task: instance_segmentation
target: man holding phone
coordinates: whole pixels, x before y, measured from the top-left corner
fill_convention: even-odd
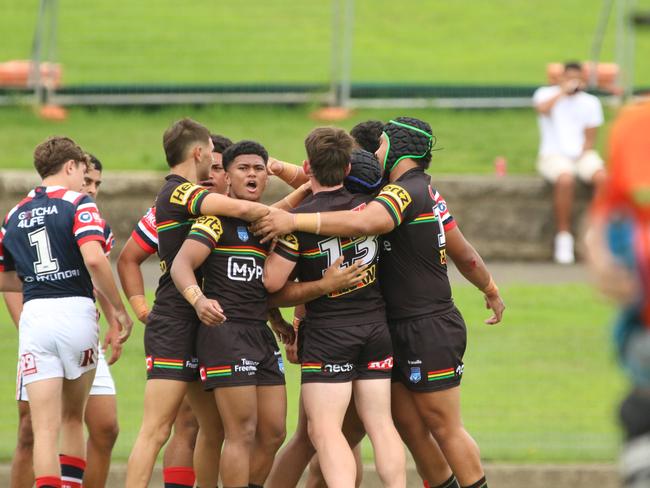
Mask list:
[[[603,161],[595,150],[595,145],[598,127],[604,122],[602,106],[598,98],[583,91],[584,87],[583,73],[581,63],[569,62],[564,64],[564,70],[559,84],[538,88],[533,97],[533,104],[539,115],[540,143],[537,165],[538,172],[555,187],[553,199],[556,225],[556,233],[554,243],[554,260],[561,264],[570,264],[574,262],[574,240],[571,230],[571,219],[575,182],[576,177],[588,184],[593,184],[597,193],[605,178]]]

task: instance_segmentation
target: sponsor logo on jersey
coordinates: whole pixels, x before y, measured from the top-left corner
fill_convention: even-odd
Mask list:
[[[219,218],[214,216],[200,216],[195,222],[192,227],[194,229],[199,229],[205,232],[210,236],[216,241],[220,241],[219,240],[223,232],[222,224]]]
[[[392,251],[392,246],[389,240],[385,239],[383,242],[383,249],[388,252]]]
[[[375,282],[377,277],[377,266],[374,264],[367,268],[366,273],[362,281],[356,285],[351,287],[339,290],[334,291],[329,293],[327,297],[335,298],[345,294],[350,293],[354,291],[365,287]]]
[[[422,361],[418,359],[419,360],[412,360],[414,361],[408,360],[407,359],[407,363],[410,365],[417,365],[422,364]]]
[[[405,189],[398,185],[389,184],[383,187],[381,194],[388,195],[392,197],[396,202],[399,205],[400,211],[404,211],[405,208],[411,203],[412,199],[409,193]]]
[[[421,379],[421,372],[420,367],[411,367],[409,380],[413,383],[418,383]]]
[[[170,198],[170,203],[181,205],[186,205],[189,198],[193,191],[203,189],[198,186],[188,182],[186,182],[176,187],[172,192]]]
[[[37,373],[36,359],[32,353],[26,353],[21,356],[21,373],[24,375],[29,375]]]
[[[352,371],[354,369],[354,365],[350,363],[346,363],[342,364],[325,364],[323,368],[325,372],[334,373],[343,373]]]
[[[79,363],[81,367],[86,367],[88,366],[96,363],[95,358],[96,352],[94,348],[90,348],[81,352],[80,361]]]
[[[256,263],[255,258],[243,256],[230,256],[228,260],[228,278],[234,281],[247,281],[249,282],[255,279],[262,279],[263,275],[263,268]]]
[[[83,223],[88,223],[92,221],[93,217],[91,213],[87,211],[86,211],[79,213],[78,220]]]
[[[37,274],[35,279],[39,282],[50,281],[55,281],[72,278],[80,276],[80,272],[77,268],[72,270],[69,270],[54,272],[47,274]]]
[[[445,265],[447,264],[446,249],[440,249],[439,252],[440,259],[440,263],[441,265]]]
[[[186,360],[185,363],[185,367],[188,368],[193,369],[197,369],[198,367],[198,358],[193,358],[190,360]]]
[[[393,357],[391,356],[383,360],[379,361],[373,361],[368,363],[368,370],[391,370],[393,367]]]
[[[56,206],[48,206],[46,207],[37,207],[30,210],[20,212],[18,215],[19,222],[17,223],[17,227],[22,228],[30,228],[37,225],[45,225],[45,216],[54,214],[58,214],[58,210]]]
[[[241,241],[246,242],[249,240],[249,236],[247,228],[244,226],[238,226],[237,229],[237,233],[238,237]]]
[[[461,377],[464,371],[464,364],[459,364],[461,365],[458,365],[455,371],[456,375]]]

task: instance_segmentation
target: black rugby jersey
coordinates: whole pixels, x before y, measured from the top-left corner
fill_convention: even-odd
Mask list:
[[[446,202],[430,185],[430,176],[426,175],[421,168],[415,168],[406,172],[396,181],[385,186],[374,201],[383,205],[389,212],[396,226],[394,230],[384,236],[381,254],[380,281],[389,320],[401,320],[424,315],[444,313],[453,307],[450,284],[447,276],[445,231],[452,229],[457,225],[448,210]]]
[[[94,299],[92,282],[79,248],[83,243],[94,240],[98,241],[106,251],[105,222],[101,217],[94,201],[89,196],[57,186],[47,187],[39,186],[9,212],[0,231],[0,272],[15,270],[23,283],[23,302],[39,298],[86,297]]]
[[[343,266],[349,265],[359,260],[363,260],[364,264],[369,264],[367,278],[356,287],[336,291],[307,303],[306,308],[309,325],[326,327],[363,324],[385,321],[384,303],[377,281],[377,264],[379,256],[380,239],[376,236],[346,237],[330,237],[301,232],[296,232],[279,239],[274,252],[289,260],[297,263],[297,275],[300,281],[305,282],[321,279],[326,269],[342,255],[345,257]],[[362,210],[371,197],[367,195],[353,195],[343,188],[335,190],[319,192],[303,201],[293,212],[308,213],[344,210]]]
[[[240,219],[228,217],[201,216],[194,223],[187,238],[202,243],[210,249],[211,253],[201,267],[203,278],[203,293],[209,298],[218,300],[228,321],[253,322],[266,321],[268,296],[263,281],[263,271],[270,244],[260,244],[260,239],[248,230],[248,223]]]
[[[203,187],[194,184],[179,175],[172,174],[165,177],[166,181],[156,197],[155,211],[158,236],[158,252],[162,274],[160,278],[152,311],[157,314],[181,318],[196,317],[193,307],[185,300],[175,287],[170,275],[170,271],[173,260],[180,249],[195,219],[199,215],[202,201],[208,195],[208,191]],[[197,273],[197,282],[202,282]]]

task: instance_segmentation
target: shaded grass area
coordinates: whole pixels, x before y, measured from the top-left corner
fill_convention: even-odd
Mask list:
[[[56,123],[39,119],[28,108],[0,108],[0,169],[32,169],[33,147],[50,135],[69,135],[85,149],[97,155],[103,162],[106,170],[167,170],[162,147],[162,134],[166,128],[181,117],[189,116],[199,121],[215,132],[226,135],[236,141],[244,138],[258,140],[267,147],[273,156],[300,164],[305,157],[303,140],[312,128],[328,124],[310,119],[311,108],[304,106],[219,106],[208,107],[175,107],[156,109],[72,109],[66,121]],[[430,170],[433,174],[453,173],[470,174],[490,174],[494,172],[494,160],[497,155],[507,157],[509,174],[534,174],[538,140],[536,116],[532,109],[502,110],[415,110],[393,109],[376,110],[366,109],[356,111],[349,119],[336,124],[348,130],[357,123],[369,119],[387,120],[402,115],[414,116],[430,122],[437,140]],[[603,150],[607,125],[600,131],[599,146]],[[609,122],[615,114],[609,110],[605,116]]]
[[[227,83],[314,82],[326,84],[330,78],[331,39],[343,37],[332,33],[332,2],[285,0],[234,2],[194,1],[184,9],[174,0],[157,0],[153,9],[151,2],[60,0],[59,5],[57,59],[64,64],[64,82],[69,84],[138,83]],[[545,79],[545,65],[549,62],[588,58],[602,3],[592,0],[532,0],[528,1],[512,0],[437,2],[374,0],[355,0],[351,80],[358,82],[407,82],[479,84],[539,84]],[[0,44],[0,60],[29,57],[39,0],[4,0],[0,19],[0,31],[8,33]],[[642,62],[650,52],[650,31],[639,29],[637,36],[635,78],[638,84],[649,84],[650,64]],[[614,59],[614,20],[613,15],[603,45],[602,61]],[[637,0],[639,9],[649,9],[650,0]]]
[[[502,287],[502,292],[508,307],[504,323],[497,327],[488,327],[481,322],[487,317],[481,295],[471,286],[454,287],[454,295],[468,325],[469,345],[465,360],[462,403],[464,423],[480,444],[483,458],[496,461],[557,462],[612,461],[616,455],[618,434],[614,415],[618,402],[625,390],[625,383],[612,357],[608,326],[613,310],[598,301],[587,285],[543,285],[521,284]],[[145,365],[142,341],[143,327],[137,324],[120,360],[112,369],[117,387],[121,431],[114,453],[115,460],[126,460],[137,433],[142,415],[142,402],[145,380]],[[17,335],[3,306],[0,312],[0,361],[6,376],[0,387],[0,459],[7,460],[12,457],[17,421],[13,383],[17,345]],[[299,367],[290,364],[286,369],[287,375],[289,413],[287,423],[290,436],[296,425],[299,376]],[[372,453],[367,439],[364,443],[364,456],[370,460]]]

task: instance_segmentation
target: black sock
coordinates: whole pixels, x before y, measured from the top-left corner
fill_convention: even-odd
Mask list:
[[[474,483],[468,486],[462,488],[488,488],[488,484],[484,475],[483,477]]]
[[[264,488],[262,487],[264,486],[260,485],[249,483],[248,488]]]
[[[454,474],[452,474],[449,479],[448,479],[441,484],[436,486],[432,486],[431,488],[460,488],[460,486]]]

